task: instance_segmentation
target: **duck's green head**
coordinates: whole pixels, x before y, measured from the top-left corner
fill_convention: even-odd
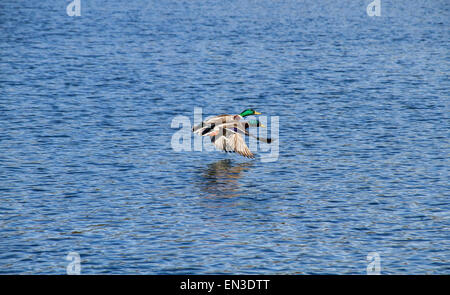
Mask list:
[[[251,109],[247,109],[242,112],[240,114],[241,117],[244,117],[252,115],[260,115],[261,113],[254,111],[256,110]]]
[[[252,127],[264,127],[266,126],[262,124],[259,120],[255,119],[251,120],[249,120],[248,123],[249,126]]]

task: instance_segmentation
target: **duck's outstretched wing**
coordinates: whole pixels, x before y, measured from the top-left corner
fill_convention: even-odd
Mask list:
[[[211,142],[215,145],[217,149],[222,150],[228,152],[235,152],[245,157],[254,158],[253,153],[249,149],[245,142],[245,141],[241,133],[243,131],[236,127],[229,127],[227,128],[219,128],[217,135],[211,137]]]
[[[216,136],[211,136],[211,141],[215,146],[217,150],[221,150],[226,152],[230,152],[234,151],[230,149],[227,145],[227,140],[226,136],[222,135],[214,135]]]
[[[242,135],[238,133],[236,133],[231,135],[231,136],[226,139],[228,139],[227,143],[229,147],[237,153],[245,157],[252,158],[254,158],[254,154],[251,152],[246,144],[244,139]]]

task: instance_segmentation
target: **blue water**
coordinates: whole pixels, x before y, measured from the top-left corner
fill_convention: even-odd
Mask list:
[[[380,253],[381,274],[450,274],[449,74],[450,50],[450,1],[404,1],[382,0],[381,17],[369,17],[365,11],[370,1],[190,1],[82,0],[81,17],[69,17],[65,12],[70,0],[8,1],[0,2],[0,274],[66,274],[68,252],[76,251],[81,257],[81,274],[366,274],[368,252]],[[279,159],[274,162],[261,162],[219,152],[175,152],[169,143],[176,130],[169,125],[178,114],[193,119],[194,107],[202,107],[204,115],[235,114],[250,106],[268,116],[279,116]]]

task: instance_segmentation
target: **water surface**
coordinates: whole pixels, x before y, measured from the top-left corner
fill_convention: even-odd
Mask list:
[[[0,5],[0,274],[65,274],[68,252],[79,252],[83,274],[366,274],[368,252],[379,252],[382,274],[450,274],[449,191],[449,1],[382,1],[382,16],[369,18],[365,11],[370,1],[150,1],[82,1],[81,17],[68,17],[66,11],[67,1],[4,1]],[[250,106],[267,115],[280,117],[278,161],[266,163],[217,152],[173,152],[170,143],[175,130],[169,126],[177,114],[193,118],[194,107],[202,107],[205,115],[237,113]]]

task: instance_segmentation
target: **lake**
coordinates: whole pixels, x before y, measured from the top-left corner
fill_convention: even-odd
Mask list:
[[[8,1],[0,3],[0,274],[66,274],[69,252],[76,252],[80,258],[81,274],[367,274],[369,252],[377,254],[381,274],[450,274],[449,72],[450,6],[449,1],[405,1],[381,0],[381,16],[369,16],[365,10],[371,1],[193,1],[81,0],[81,16],[67,16],[66,8],[70,0]],[[280,119],[276,142],[280,152],[273,161],[263,161],[257,150],[255,160],[217,151],[175,151],[170,141],[180,128],[172,128],[173,119],[180,115],[194,122],[194,108],[201,108],[204,117],[221,114],[237,114],[250,107],[268,117],[267,131],[274,130],[270,118]]]

